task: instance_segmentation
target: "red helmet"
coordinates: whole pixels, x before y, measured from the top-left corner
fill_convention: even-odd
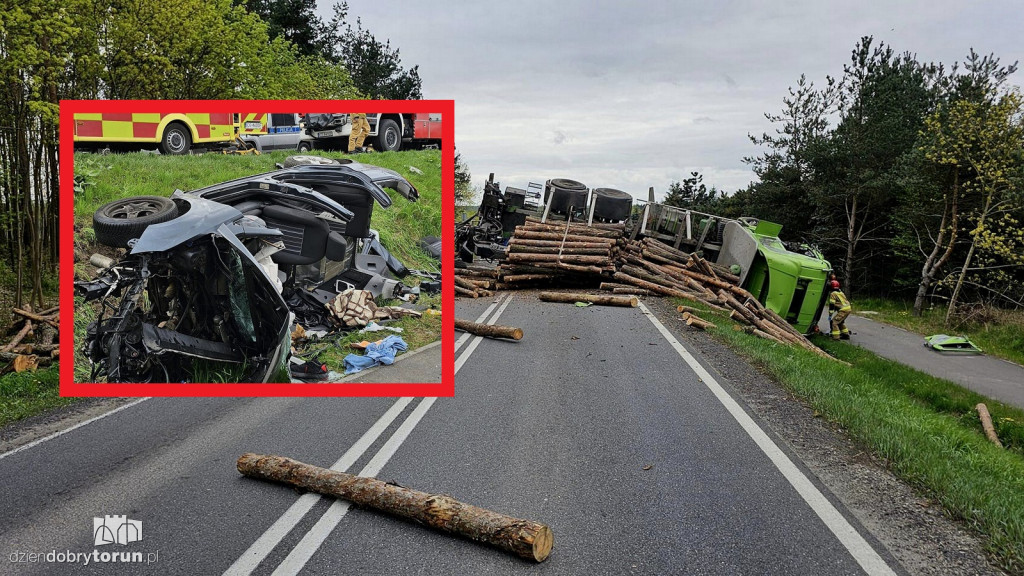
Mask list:
[[[836,290],[840,289],[840,283],[836,280],[832,280],[829,284],[831,289]]]

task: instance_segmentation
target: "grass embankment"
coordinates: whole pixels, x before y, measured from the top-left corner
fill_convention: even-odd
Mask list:
[[[75,173],[90,182],[75,197],[75,215],[79,240],[90,241],[93,214],[99,206],[114,199],[144,195],[170,196],[175,189],[188,191],[230,180],[274,170],[274,165],[296,152],[278,151],[257,156],[241,156],[210,153],[192,156],[166,156],[144,153],[105,155],[79,153],[75,154]],[[420,192],[420,201],[412,202],[389,190],[394,204],[385,210],[375,205],[371,226],[380,233],[383,244],[410,268],[430,267],[432,260],[417,246],[421,237],[429,235],[439,236],[441,229],[441,152],[436,150],[410,151],[346,155],[336,152],[317,151],[312,154],[333,158],[345,158],[394,170],[410,181]],[[422,174],[411,171],[410,166],[417,168]]]
[[[0,378],[0,427],[21,419],[32,416],[47,410],[71,404],[76,399],[59,397],[58,369],[56,365],[33,372],[9,373]]]
[[[967,318],[962,322],[948,327],[944,325],[946,309],[942,307],[922,310],[922,316],[914,316],[912,302],[865,298],[854,301],[855,313],[862,311],[878,312],[865,317],[924,335],[940,334],[965,335],[987,354],[1002,358],[1024,365],[1024,310],[1003,310],[992,307],[980,308],[978,313]]]
[[[932,377],[901,364],[877,356],[851,344],[819,338],[816,343],[851,366],[828,360],[796,347],[780,345],[731,329],[732,322],[709,311],[703,315],[721,327],[708,332],[757,364],[828,419],[836,423],[885,462],[899,476],[940,503],[955,517],[962,519],[985,538],[988,551],[995,562],[1010,573],[1024,574],[1024,411],[988,399],[948,381]],[[993,416],[995,427],[1006,448],[1002,450],[985,439],[974,406],[984,400]]]
[[[192,156],[165,156],[146,153],[103,155],[80,153],[75,155],[75,174],[88,181],[83,190],[75,195],[76,244],[89,254],[95,249],[92,216],[99,206],[114,199],[143,195],[169,196],[175,189],[190,191],[221,182],[274,170],[274,164],[296,153],[291,151],[278,151],[257,156],[241,156],[210,153]],[[419,200],[413,203],[394,191],[387,190],[393,201],[388,209],[375,206],[371,221],[371,227],[379,232],[382,244],[411,269],[435,269],[436,262],[418,246],[423,236],[440,236],[442,204],[441,153],[436,149],[351,155],[334,152],[317,151],[310,154],[333,158],[345,158],[394,170],[411,182],[421,194]],[[425,316],[419,319],[404,318],[390,325],[404,328],[402,336],[412,350],[439,339],[441,327],[439,317]],[[313,349],[324,348],[319,358],[333,369],[343,371],[343,357],[352,351],[346,346],[351,342],[380,339],[391,332],[370,334],[352,334],[313,345]],[[76,342],[84,338],[86,325],[96,316],[87,306],[76,307]],[[204,373],[202,380],[219,381],[232,378],[229,373],[215,368],[198,366]],[[76,355],[75,376],[78,381],[89,381],[88,362],[80,355]],[[93,269],[86,261],[78,265],[84,271]],[[440,309],[440,298],[428,301]],[[409,168],[414,166],[421,174]]]

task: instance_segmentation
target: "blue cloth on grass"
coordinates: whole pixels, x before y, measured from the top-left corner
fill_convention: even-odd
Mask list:
[[[344,360],[345,364],[345,374],[352,374],[381,364],[389,365],[394,363],[396,354],[408,350],[408,345],[400,336],[392,335],[383,339],[379,343],[375,342],[368,345],[363,356],[352,354],[347,355]]]

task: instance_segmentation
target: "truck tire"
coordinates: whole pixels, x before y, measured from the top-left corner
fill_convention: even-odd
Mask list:
[[[615,222],[623,221],[629,217],[632,208],[633,200],[632,196],[624,191],[608,188],[598,188],[593,191],[595,205],[593,211],[594,217],[601,220]]]
[[[378,124],[378,134],[374,142],[374,147],[378,152],[395,151],[400,151],[402,143],[402,135],[398,125],[394,120],[388,119],[381,119]]]
[[[571,207],[576,210],[581,210],[585,208],[588,192],[586,185],[577,181],[561,178],[556,178],[548,181],[545,191],[545,201],[550,203],[550,209],[552,213],[565,214]]]
[[[308,152],[312,150],[312,146],[311,142],[307,141],[300,141],[297,147],[297,151],[301,153],[304,152]]]
[[[137,196],[108,202],[97,209],[93,218],[94,230],[97,242],[110,247],[127,249],[129,240],[139,237],[148,226],[172,220],[178,216],[177,206],[169,198],[154,196]]]
[[[185,154],[190,150],[192,143],[191,135],[189,129],[185,126],[179,123],[171,123],[165,129],[161,138],[160,149],[163,154],[170,155],[180,155]]]

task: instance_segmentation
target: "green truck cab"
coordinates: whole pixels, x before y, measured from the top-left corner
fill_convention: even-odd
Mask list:
[[[826,283],[832,267],[817,250],[804,245],[797,252],[788,248],[779,237],[781,225],[765,221],[743,220],[726,222],[722,232],[721,247],[715,263],[727,266],[738,266],[742,286],[767,307],[775,311],[801,332],[808,333],[816,324],[827,297]]]

